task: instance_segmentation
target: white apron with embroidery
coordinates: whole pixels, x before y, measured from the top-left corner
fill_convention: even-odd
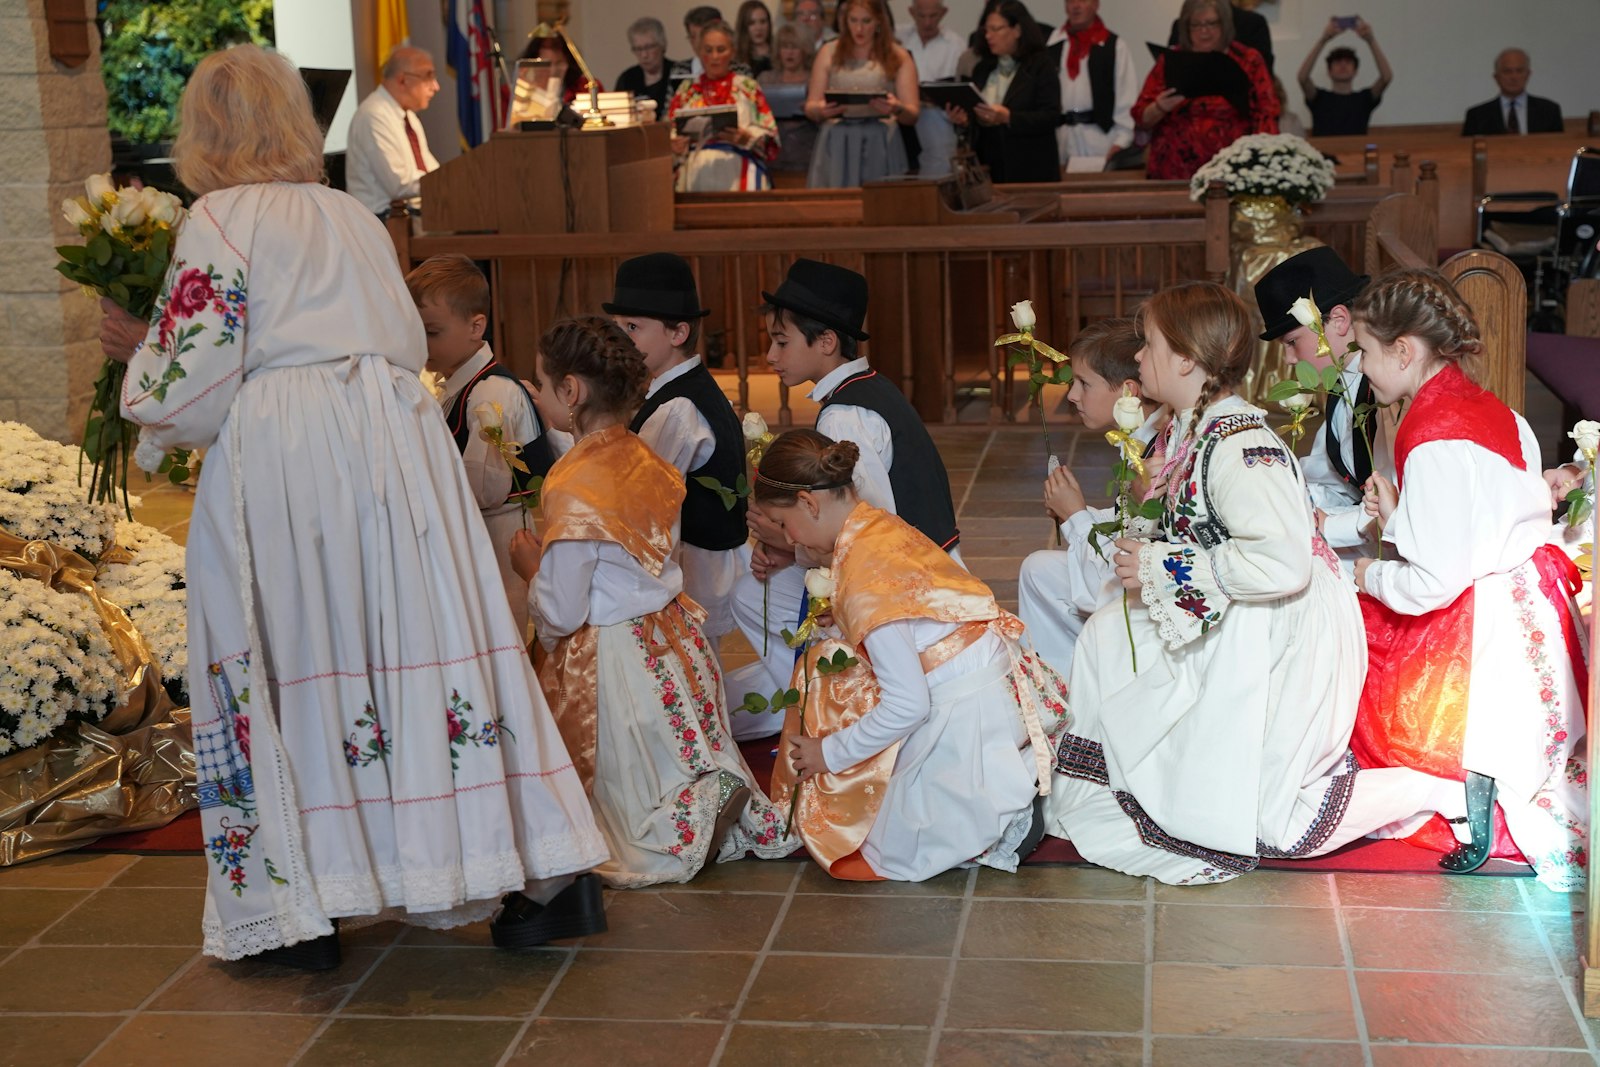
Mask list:
[[[426,354],[423,331],[382,225],[355,200],[317,184],[270,184],[226,189],[199,199],[181,234],[155,327],[130,365],[122,404],[149,447],[208,447],[188,536],[190,688],[209,877],[203,951],[231,959],[328,933],[335,916],[370,916],[391,909],[403,920],[442,927],[487,917],[505,891],[598,866],[608,855],[516,632],[484,526],[438,406],[417,379]]]
[[[1093,614],[1078,642],[1069,683],[1072,729],[1062,740],[1047,809],[1049,832],[1070,839],[1086,860],[1176,884],[1226,880],[1254,868],[1260,855],[1317,855],[1421,809],[1434,781],[1413,772],[1376,772],[1389,790],[1361,790],[1346,753],[1366,670],[1365,633],[1354,589],[1340,574],[1338,560],[1317,535],[1303,477],[1287,449],[1263,422],[1263,412],[1229,396],[1204,411],[1199,438],[1183,439],[1193,412],[1180,413],[1168,431],[1169,481],[1164,538],[1142,546],[1140,560],[1141,591],[1130,593],[1130,620],[1138,662],[1135,674],[1121,598]]]

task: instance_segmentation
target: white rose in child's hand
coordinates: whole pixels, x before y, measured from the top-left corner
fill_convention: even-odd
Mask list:
[[[503,419],[503,414],[499,404],[484,403],[475,406],[471,412],[481,428],[497,428],[501,426]]]
[[[769,433],[768,426],[760,412],[751,411],[746,414],[742,421],[742,431],[744,440],[748,443],[759,440]]]
[[[1119,429],[1126,433],[1133,433],[1143,425],[1145,419],[1141,399],[1130,394],[1122,396],[1115,401],[1113,408],[1113,417]]]
[[[1600,448],[1600,422],[1588,420],[1582,420],[1576,423],[1572,431],[1568,435],[1576,444],[1586,457],[1591,456]]]
[[[1291,305],[1290,314],[1300,325],[1309,327],[1314,325],[1318,317],[1318,311],[1309,297],[1299,297]]]
[[[1299,392],[1279,402],[1280,408],[1293,415],[1297,415],[1309,408],[1313,399],[1312,393]]]
[[[1023,332],[1031,331],[1037,323],[1036,316],[1030,300],[1024,300],[1012,305],[1010,312],[1012,320],[1017,330]]]
[[[143,198],[139,195],[135,194],[120,198],[111,210],[111,214],[122,227],[127,228],[135,227],[144,222],[146,215]]]
[[[807,571],[805,577],[805,587],[808,594],[814,599],[831,598],[834,594],[834,581],[830,568],[814,568]]]

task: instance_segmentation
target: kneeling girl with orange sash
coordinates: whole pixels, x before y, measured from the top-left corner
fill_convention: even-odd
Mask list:
[[[598,870],[608,885],[623,887],[690,880],[709,858],[782,857],[794,851],[778,813],[761,793],[728,730],[723,685],[711,644],[700,629],[705,612],[683,593],[682,571],[671,558],[685,489],[682,476],[626,428],[649,379],[638,350],[617,326],[596,316],[558,323],[541,339],[535,400],[548,425],[573,433],[576,443],[551,469],[542,487],[543,543],[525,529],[513,536],[512,561],[530,585],[530,616],[536,621],[538,676],[613,857]]]
[[[805,694],[786,722],[773,784],[774,803],[787,806],[799,781],[796,832],[816,860],[838,878],[923,880],[972,860],[1011,872],[1043,834],[1033,799],[1049,789],[1051,739],[1066,719],[1065,682],[1018,644],[1022,623],[998,606],[990,589],[904,520],[860,501],[851,483],[859,449],[807,429],[785,433],[766,452],[754,483],[754,497],[794,543],[832,560],[831,578],[808,583],[813,602],[824,596],[840,637],[807,647],[794,684]],[[815,668],[819,657],[854,665],[824,675]]]

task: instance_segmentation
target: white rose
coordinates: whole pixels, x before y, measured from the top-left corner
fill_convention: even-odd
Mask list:
[[[68,198],[62,202],[62,213],[69,225],[78,228],[93,222],[93,218],[90,214],[77,199]]]
[[[768,426],[760,412],[751,411],[744,416],[742,422],[742,428],[743,438],[747,443],[757,441],[769,433]]]
[[[148,440],[142,431],[134,455],[134,462],[137,467],[148,474],[157,473],[167,454],[165,449]]]
[[[100,225],[106,234],[113,236],[120,236],[120,225],[112,212],[107,212],[100,216]]]
[[[127,228],[137,227],[145,221],[146,215],[142,196],[126,196],[118,199],[110,213],[120,226]]]
[[[1295,299],[1290,309],[1291,315],[1301,326],[1312,327],[1318,318],[1318,310],[1308,296]]]
[[[830,568],[814,568],[807,571],[805,577],[805,589],[812,599],[820,599],[831,598],[834,594],[834,581]]]
[[[1113,406],[1113,417],[1119,429],[1126,433],[1132,433],[1140,428],[1145,420],[1142,403],[1139,397],[1131,395],[1124,395],[1116,400]]]
[[[109,173],[92,175],[85,182],[86,193],[91,204],[104,206],[109,199],[114,201],[116,192]]]
[[[175,224],[182,210],[181,200],[172,195],[151,187],[146,187],[141,195],[146,216],[152,221],[170,226]]]
[[[1312,394],[1305,392],[1299,392],[1279,402],[1281,408],[1290,414],[1297,415],[1308,409],[1314,399]]]
[[[475,406],[472,410],[472,414],[477,420],[481,428],[499,428],[503,421],[503,414],[498,404],[484,403]]]
[[[1586,455],[1594,453],[1600,446],[1600,422],[1588,420],[1581,420],[1575,424],[1574,428],[1568,435]]]
[[[1021,332],[1028,332],[1032,330],[1037,321],[1035,313],[1030,300],[1024,300],[1012,305],[1010,313],[1012,320],[1017,330]]]
[[[446,380],[443,376],[425,369],[419,372],[419,377],[423,385],[437,401],[443,397]]]

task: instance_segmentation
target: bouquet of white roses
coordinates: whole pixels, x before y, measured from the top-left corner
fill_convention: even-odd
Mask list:
[[[1332,188],[1335,178],[1334,165],[1303,138],[1286,134],[1254,134],[1241,137],[1215,155],[1191,177],[1191,199],[1201,200],[1212,182],[1221,182],[1231,197],[1248,196],[1281,197],[1293,206],[1319,200]]]
[[[94,605],[84,596],[55,590],[45,583],[0,568],[0,647],[4,648],[5,671],[0,671],[0,755],[32,747],[48,738],[70,718],[96,723],[117,706],[119,666]]]
[[[152,188],[114,187],[108,174],[98,174],[86,180],[86,195],[62,202],[63,216],[84,236],[85,244],[57,246],[58,272],[92,292],[108,298],[138,318],[148,320],[170,264],[174,229],[184,213],[179,198]],[[119,494],[130,519],[131,509],[126,486],[128,465],[136,442],[137,428],[123,419],[120,411],[124,364],[107,359],[97,380],[84,433],[83,451],[93,465],[88,498],[92,501],[112,501]]]

